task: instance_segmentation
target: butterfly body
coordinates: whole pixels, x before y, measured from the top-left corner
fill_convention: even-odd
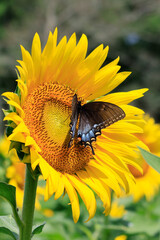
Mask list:
[[[110,125],[124,118],[125,117],[125,113],[124,112],[121,108],[114,104],[105,102],[90,102],[86,104],[82,105],[80,101],[78,101],[77,97],[77,93],[73,96],[72,105],[72,113],[70,127],[72,128],[70,129],[71,139],[69,144],[69,148],[75,136],[77,123],[79,117],[79,124],[77,134],[78,139],[80,139],[80,143],[85,146],[89,145],[92,150],[93,155],[94,151],[92,146],[92,142],[95,141],[97,136],[101,135],[101,129],[105,128]]]

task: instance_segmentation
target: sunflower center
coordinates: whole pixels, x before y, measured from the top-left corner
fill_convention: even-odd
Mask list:
[[[53,138],[56,143],[61,146],[65,141],[66,136],[68,136],[69,131],[69,127],[70,117],[69,119],[70,110],[68,107],[59,101],[55,100],[51,100],[53,101],[49,101],[44,105],[43,116],[42,121],[44,122],[44,126],[48,133],[48,137],[51,138]],[[63,130],[63,134],[62,132]]]
[[[68,147],[70,140],[70,126],[69,128],[71,114],[72,114],[71,106],[74,93],[70,88],[62,85],[49,83],[46,83],[34,89],[34,90],[28,97],[25,103],[23,108],[25,113],[25,123],[30,131],[30,134],[34,139],[38,145],[41,149],[41,155],[52,167],[58,171],[67,173],[72,174],[79,170],[83,169],[89,161],[91,156],[91,152],[90,147],[85,147],[80,145],[78,140],[75,138],[70,148]]]

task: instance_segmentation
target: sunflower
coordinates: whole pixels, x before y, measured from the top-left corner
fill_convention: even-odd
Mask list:
[[[122,72],[118,73],[120,66],[118,65],[119,57],[105,66],[101,68],[107,56],[108,51],[108,47],[99,46],[86,57],[88,43],[86,35],[83,34],[77,44],[75,32],[67,42],[65,35],[57,45],[57,28],[52,35],[50,31],[47,43],[42,52],[39,35],[36,33],[33,40],[31,54],[22,47],[22,61],[17,62],[21,65],[17,67],[20,76],[17,80],[17,90],[15,93],[7,92],[2,95],[7,98],[7,102],[11,107],[4,120],[9,120],[11,133],[8,138],[20,151],[24,163],[31,163],[33,171],[37,166],[46,182],[45,200],[48,200],[54,193],[57,200],[64,192],[68,194],[70,200],[74,222],[78,221],[80,213],[79,201],[77,193],[80,195],[89,213],[88,221],[95,215],[96,207],[96,202],[94,192],[99,196],[103,203],[105,215],[109,213],[111,200],[110,193],[112,188],[118,197],[121,192],[122,186],[127,192],[134,183],[133,177],[127,166],[129,164],[142,171],[140,164],[134,160],[137,155],[137,145],[146,148],[144,144],[133,134],[143,132],[140,126],[142,122],[143,111],[133,106],[127,104],[142,96],[147,89],[136,90],[127,92],[107,94],[111,91],[129,76],[131,72]],[[76,135],[70,147],[69,148],[70,136],[70,120],[72,113],[72,100],[76,93],[78,100],[83,104],[93,100],[112,103],[120,107],[125,113],[125,118],[117,122],[102,130],[102,133],[92,145],[95,153],[94,156],[90,147],[81,145]]]
[[[125,235],[119,235],[121,236],[117,236],[114,240],[127,240],[127,236]]]
[[[0,181],[4,181],[8,180],[6,178],[6,171],[7,169],[10,165],[10,158],[8,152],[9,147],[10,143],[11,142],[7,141],[7,139],[3,137],[1,137],[0,140]]]
[[[122,218],[125,214],[126,213],[124,205],[120,204],[122,205],[119,204],[117,199],[116,199],[112,202],[111,206],[111,210],[109,215],[113,218]]]
[[[17,206],[20,208],[22,208],[23,199],[24,189],[25,168],[25,167],[24,163],[20,162],[20,161],[14,148],[13,150],[9,151],[10,143],[7,139],[8,138],[1,138],[0,141],[0,154],[3,158],[3,162],[5,163],[3,166],[3,167],[5,171],[5,176],[7,179],[9,184],[16,187],[16,196]],[[44,188],[39,186],[38,185],[37,191],[38,195],[37,193],[36,203],[35,206],[37,210],[41,209],[39,199],[44,193]]]
[[[133,195],[134,200],[137,201],[141,199],[141,198],[145,196],[148,201],[152,199],[159,189],[160,183],[160,174],[156,171],[150,166],[147,163],[139,153],[139,159],[138,157],[139,162],[142,162],[143,172],[143,174],[141,173],[136,169],[132,166],[129,166],[130,169],[135,178],[137,184],[133,186],[133,189],[131,189],[131,195]],[[156,155],[160,156],[160,125],[155,123],[154,119],[150,117],[146,114],[144,117],[145,122],[146,122],[144,126],[144,132],[142,133],[136,134],[137,137],[147,145],[150,151],[151,152]]]
[[[24,163],[20,162],[18,157],[15,151],[14,153],[12,148],[11,159],[10,157],[12,164],[7,168],[6,175],[6,176],[9,180],[9,184],[16,187],[16,196],[17,206],[22,209],[24,191],[24,187],[25,171],[25,167]],[[35,204],[35,208],[38,210],[42,209],[40,204],[39,199],[44,193],[44,188],[38,186],[37,191],[37,195]]]
[[[0,155],[4,158],[8,158],[9,154],[8,153],[10,142],[6,139],[8,138],[2,137],[4,138],[0,138]]]

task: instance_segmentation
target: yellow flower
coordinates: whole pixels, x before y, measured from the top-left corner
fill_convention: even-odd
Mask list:
[[[24,185],[25,171],[25,167],[24,163],[20,162],[16,152],[13,148],[10,152],[9,150],[10,142],[6,139],[8,138],[1,138],[0,141],[0,155],[2,155],[4,159],[4,161],[8,160],[7,164],[5,164],[6,169],[4,169],[6,178],[10,179],[9,180],[8,184],[9,184],[16,187],[16,198],[17,206],[20,208],[22,208],[24,192]],[[35,208],[38,210],[41,210],[45,216],[50,217],[53,215],[53,211],[49,209],[42,209],[39,201],[41,196],[44,195],[44,187],[38,186],[37,189],[37,195],[35,204]]]
[[[5,138],[0,138],[0,154],[5,158],[7,158],[9,155],[8,154],[10,142],[6,139],[8,138],[3,137]]]
[[[44,209],[43,212],[44,215],[49,218],[53,216],[54,214],[52,210],[50,209]]]
[[[127,236],[125,235],[119,235],[121,236],[117,236],[114,240],[127,240]]]
[[[134,185],[130,193],[133,197],[135,201],[136,201],[140,200],[144,195],[148,201],[149,200],[156,194],[159,189],[160,183],[160,174],[147,164],[146,162],[140,154],[138,160],[137,161],[142,162],[143,170],[143,174],[141,173],[136,169],[132,166],[129,167],[136,180],[136,185]],[[151,152],[156,155],[160,156],[160,124],[156,124],[153,118],[150,118],[147,114],[143,119],[147,122],[144,126],[144,133],[140,133],[135,135],[146,144]]]
[[[114,200],[112,203],[111,207],[110,216],[113,218],[122,218],[124,215],[126,211],[125,210],[124,205],[119,205],[117,200]]]
[[[6,173],[6,177],[11,180],[9,180],[9,184],[15,186],[16,188],[16,196],[17,206],[21,208],[22,208],[23,199],[24,189],[23,191],[24,185],[25,169],[25,165],[22,163],[18,161],[18,157],[17,156],[17,161],[14,161],[10,167],[9,166]],[[39,207],[39,204],[38,205]]]
[[[11,161],[11,165],[7,168],[6,175],[6,176],[9,180],[8,184],[15,186],[16,188],[16,196],[17,206],[22,209],[24,191],[24,187],[25,169],[25,164],[19,161],[19,159],[15,150],[16,149],[12,149],[8,154],[7,156],[9,157]],[[41,209],[41,207],[38,199],[40,196],[40,195],[44,194],[44,188],[38,186],[37,191],[37,196],[35,206],[37,210]],[[8,146],[8,150],[7,153],[9,150],[9,141],[5,140],[5,145],[7,149]]]
[[[8,138],[1,137],[0,140],[0,181],[5,181],[6,179],[6,170],[8,167],[9,165],[10,167],[10,158],[8,152],[9,147],[10,143],[7,139]]]
[[[9,164],[7,167],[5,174],[8,179],[10,179],[8,183],[16,187],[16,195],[17,205],[18,207],[22,207],[23,197],[23,193],[24,177],[25,165],[19,161],[19,159],[15,150],[16,149],[13,149],[9,152],[10,141],[7,140],[7,138],[2,138],[0,141],[0,153],[6,161],[6,159],[10,159]]]
[[[18,85],[18,89],[17,93],[6,92],[2,95],[8,98],[8,103],[12,112],[7,115],[4,120],[9,120],[13,129],[12,134],[8,137],[11,142],[22,142],[21,151],[24,153],[23,162],[30,162],[33,170],[38,166],[46,182],[45,201],[55,192],[55,199],[57,199],[66,191],[70,199],[74,221],[78,222],[80,211],[79,203],[77,191],[84,202],[89,213],[89,219],[94,216],[96,209],[96,201],[92,188],[102,201],[107,215],[110,209],[110,189],[113,189],[118,196],[120,195],[122,186],[127,192],[133,183],[133,178],[126,164],[133,165],[141,171],[141,165],[134,160],[137,155],[137,145],[145,148],[144,144],[132,134],[142,132],[142,130],[139,126],[142,121],[143,111],[127,104],[142,96],[147,89],[136,90],[124,93],[114,93],[103,96],[111,91],[129,76],[130,72],[118,72],[120,68],[118,64],[119,58],[101,68],[100,68],[106,58],[108,51],[108,47],[103,48],[103,45],[98,46],[95,50],[86,57],[88,44],[87,39],[84,33],[77,44],[75,32],[68,41],[64,36],[57,46],[57,28],[54,33],[50,33],[44,50],[41,53],[41,43],[37,32],[33,39],[31,55],[21,46],[23,61],[18,61],[21,66],[17,66],[20,75],[17,81]],[[85,147],[80,145],[76,136],[70,148],[68,147],[70,140],[70,120],[72,112],[72,100],[75,92],[82,104],[104,96],[97,100],[115,104],[122,108],[126,115],[124,119],[117,122],[102,130],[102,134],[93,145],[95,155],[93,155],[89,146]]]

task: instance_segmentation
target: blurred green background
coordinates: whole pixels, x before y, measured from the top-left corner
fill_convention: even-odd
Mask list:
[[[59,32],[59,40],[64,34],[69,38],[73,31],[77,33],[78,39],[83,32],[88,36],[89,42],[89,46],[88,53],[100,44],[109,45],[110,49],[106,64],[120,55],[120,64],[123,70],[134,72],[117,90],[125,91],[145,87],[150,88],[150,92],[146,93],[144,98],[136,102],[141,107],[158,121],[160,120],[160,66],[160,1],[156,0],[114,0],[110,1],[102,0],[50,0],[0,0],[0,93],[7,91],[13,91],[15,87],[16,72],[15,71],[16,60],[21,59],[20,44],[30,51],[33,37],[36,31],[40,35],[43,47],[45,45],[49,31],[54,31],[55,26],[58,26]],[[3,130],[3,126],[1,123],[0,133],[2,134]],[[4,117],[1,111],[0,116],[0,121]],[[1,98],[0,103],[4,108],[4,103]]]

